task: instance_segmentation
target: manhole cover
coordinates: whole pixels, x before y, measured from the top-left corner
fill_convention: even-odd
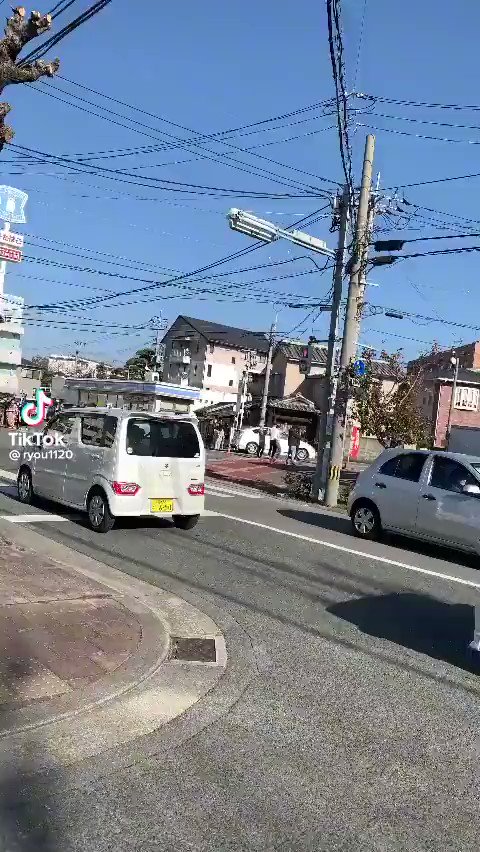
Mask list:
[[[216,662],[216,647],[214,639],[194,638],[171,637],[171,644],[169,658],[177,660],[207,662]]]

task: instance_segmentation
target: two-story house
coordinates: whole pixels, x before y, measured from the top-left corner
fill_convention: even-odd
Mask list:
[[[444,449],[446,445],[449,411],[452,406],[451,426],[480,427],[480,340],[474,342],[427,355],[409,362],[407,366],[408,372],[420,371],[417,396],[417,405],[420,413],[428,424],[433,446]],[[453,356],[459,360],[459,367],[456,391],[452,405],[452,398],[454,378],[454,371],[451,361]]]
[[[320,411],[326,403],[326,385],[324,379],[327,360],[327,349],[323,346],[314,346],[311,368],[307,376],[299,371],[302,351],[305,346],[305,342],[297,341],[281,340],[276,346],[273,354],[268,393],[268,397],[274,399],[283,399],[301,395],[315,404]],[[249,388],[252,398],[260,397],[263,393],[265,377],[265,368],[257,376],[253,376]]]
[[[164,381],[195,387],[201,389],[198,407],[204,407],[221,402],[234,402],[237,398],[238,389],[246,367],[251,373],[259,372],[265,368],[269,344],[265,334],[180,315],[166,333],[162,341],[165,346],[165,354],[163,374]]]

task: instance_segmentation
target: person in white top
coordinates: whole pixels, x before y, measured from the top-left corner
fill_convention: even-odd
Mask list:
[[[270,430],[270,444],[269,455],[272,462],[280,452],[280,447],[278,439],[280,433],[278,427],[275,425],[273,425]]]

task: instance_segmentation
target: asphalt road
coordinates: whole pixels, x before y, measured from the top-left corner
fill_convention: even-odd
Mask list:
[[[94,535],[81,520],[44,520],[49,513],[63,510],[46,504],[31,510],[17,504],[6,479],[0,489],[0,516],[34,513],[36,531],[130,574],[179,594],[211,613],[227,630],[234,625],[249,639],[249,659],[242,660],[233,641],[231,648],[231,669],[217,693],[215,714],[201,706],[181,725],[172,724],[170,745],[155,736],[136,741],[128,750],[50,779],[52,821],[58,849],[64,852],[155,852],[230,850],[369,850],[457,850],[477,852],[480,836],[477,813],[480,681],[465,651],[473,631],[473,606],[480,603],[480,577],[473,559],[397,540],[369,545],[351,537],[347,518],[306,505],[234,492],[236,487],[213,483],[206,503],[210,514],[191,532],[178,531],[166,522],[124,522],[106,536]],[[0,468],[7,468],[4,450],[0,455]]]

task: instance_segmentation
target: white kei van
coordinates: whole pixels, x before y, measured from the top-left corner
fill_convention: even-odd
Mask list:
[[[117,517],[168,516],[181,530],[195,527],[204,508],[205,449],[194,418],[166,413],[158,414],[110,408],[79,408],[66,410],[50,420],[42,432],[42,446],[26,448],[20,463],[17,480],[18,495],[21,502],[30,504],[37,495],[86,512],[93,530],[104,533],[112,528]],[[60,436],[62,445],[54,445]]]

